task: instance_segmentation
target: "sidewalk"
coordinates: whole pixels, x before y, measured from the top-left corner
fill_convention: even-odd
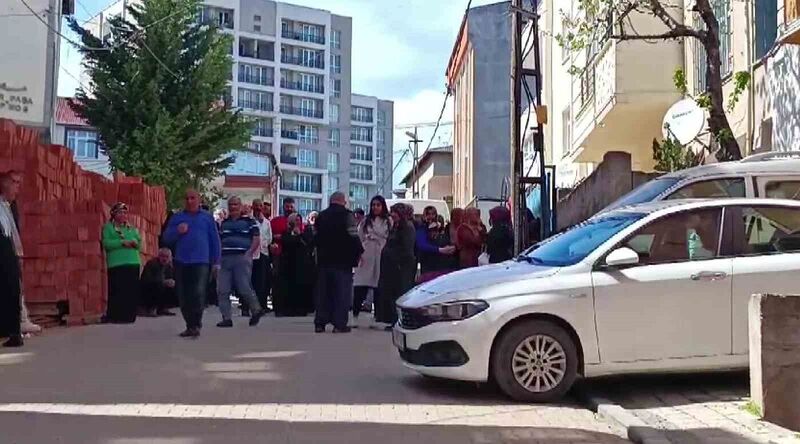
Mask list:
[[[585,381],[582,388],[584,394],[605,419],[628,428],[629,436],[634,442],[661,444],[687,444],[714,443],[723,444],[800,443],[800,434],[790,431],[760,420],[748,411],[749,383],[747,372],[693,375],[664,375],[616,377]]]

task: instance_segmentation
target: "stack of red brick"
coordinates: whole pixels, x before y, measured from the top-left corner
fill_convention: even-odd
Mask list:
[[[38,132],[14,125],[10,120],[0,119],[0,171],[16,170],[23,173],[24,179],[18,203],[24,252],[23,271],[23,284],[27,304],[35,321],[49,326],[57,324],[65,313],[68,326],[97,322],[105,310],[107,298],[107,283],[105,261],[100,240],[102,226],[109,220],[109,207],[119,201],[127,203],[130,210],[130,223],[140,231],[143,241],[142,250],[143,260],[156,254],[161,226],[166,214],[164,188],[145,185],[139,178],[117,177],[112,181],[98,174],[82,170],[73,160],[72,152],[61,146],[40,144]]]

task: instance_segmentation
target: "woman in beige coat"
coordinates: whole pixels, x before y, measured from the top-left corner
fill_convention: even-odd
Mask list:
[[[371,199],[369,215],[359,224],[358,231],[364,250],[354,276],[353,326],[358,326],[357,321],[363,305],[370,289],[373,289],[373,300],[377,291],[380,271],[381,254],[389,235],[390,219],[385,199],[381,196],[376,196]]]

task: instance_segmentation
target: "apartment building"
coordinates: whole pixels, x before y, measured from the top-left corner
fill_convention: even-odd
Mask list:
[[[768,151],[800,151],[800,103],[796,100],[800,87],[800,4],[797,0],[713,0],[713,4],[720,22],[723,86],[726,100],[734,88],[734,74],[745,70],[751,74],[750,87],[744,91],[735,107],[728,112],[728,118],[743,155]],[[690,93],[697,94],[705,89],[705,54],[702,47],[698,47],[693,41],[685,41],[685,61]],[[697,24],[697,18],[690,9],[686,7],[684,20]]]
[[[451,55],[446,74],[448,87],[454,98],[453,189],[453,206],[465,207],[477,197],[501,198],[504,180],[510,176],[510,82],[505,80],[510,78],[511,26],[510,1],[471,8],[463,21]]]
[[[323,10],[267,0],[205,0],[198,14],[199,21],[217,26],[234,39],[233,58],[229,95],[230,104],[254,122],[248,150],[234,152],[237,161],[226,171],[226,177],[257,176],[275,176],[274,201],[279,202],[286,197],[295,198],[299,212],[304,214],[327,207],[327,198],[334,190],[349,193],[354,200],[361,203],[382,189],[381,178],[391,172],[391,128],[393,124],[393,103],[372,97],[357,96],[352,93],[352,19]],[[122,0],[106,9],[112,14],[119,14],[123,3],[136,0]],[[103,36],[105,19],[102,14],[94,23],[98,27],[97,34]]]

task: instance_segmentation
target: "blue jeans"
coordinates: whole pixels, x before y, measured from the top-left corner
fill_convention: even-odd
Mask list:
[[[217,277],[218,302],[220,311],[224,320],[230,320],[232,317],[232,309],[230,297],[234,288],[238,297],[244,298],[249,308],[254,315],[262,310],[252,286],[251,278],[253,263],[252,257],[245,254],[232,254],[222,256],[221,263],[221,268]]]
[[[176,262],[175,267],[175,272],[176,290],[182,314],[186,324],[187,329],[196,328],[198,329],[202,327],[202,318],[205,305],[206,294],[209,283],[209,278],[210,266],[207,264],[190,264],[184,265]]]
[[[349,311],[353,300],[353,274],[351,270],[321,267],[319,271],[316,296],[317,296],[316,304],[315,325],[323,327],[331,322],[335,328],[340,329],[347,327]]]

